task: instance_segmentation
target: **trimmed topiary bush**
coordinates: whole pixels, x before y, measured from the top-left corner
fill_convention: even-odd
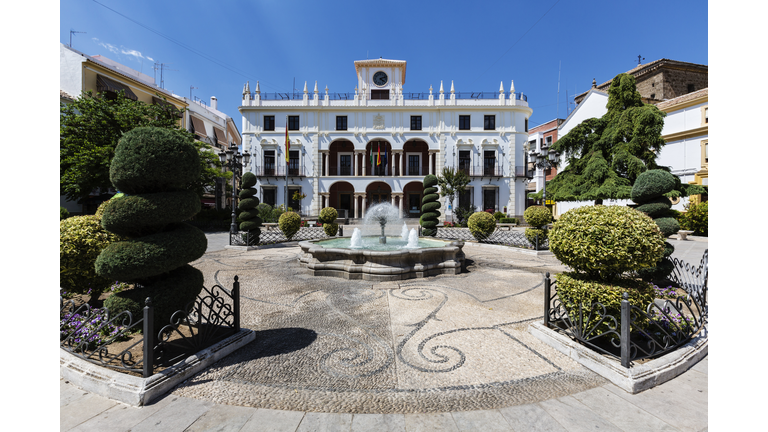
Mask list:
[[[300,229],[301,217],[297,213],[288,211],[280,215],[278,222],[278,225],[280,229],[289,241]]]
[[[202,272],[186,264],[199,258],[205,253],[207,241],[202,230],[183,222],[199,211],[199,201],[193,205],[189,187],[200,175],[199,154],[192,142],[182,134],[164,128],[140,127],[125,133],[116,147],[110,170],[110,181],[125,195],[108,201],[103,211],[106,225],[115,230],[127,234],[127,240],[112,243],[103,250],[95,262],[96,273],[103,277],[136,284],[141,287],[113,294],[104,305],[112,305],[111,314],[121,313],[119,308],[133,300],[142,308],[146,297],[151,297],[155,308],[155,319],[158,324],[167,324],[173,312],[182,309],[202,291]]]
[[[508,218],[504,217],[504,218],[499,219],[499,223],[517,223],[517,219],[515,218]]]
[[[646,215],[629,207],[619,206],[581,206],[562,215],[549,232],[549,248],[560,262],[597,280],[612,280],[622,273],[652,266],[661,258],[664,250],[664,243],[657,225]]]
[[[335,208],[331,207],[324,207],[320,212],[318,221],[324,224],[329,223],[334,223],[338,217],[338,212]]]
[[[666,238],[676,233],[680,230],[680,226],[676,219],[672,217],[661,217],[659,218],[655,218],[654,220],[659,227],[663,237]]]
[[[548,236],[548,230],[543,228],[526,228],[525,233],[526,238],[532,245],[537,246],[541,246],[547,240]]]
[[[631,198],[635,203],[640,204],[650,202],[675,189],[676,184],[676,180],[674,175],[667,171],[659,169],[645,171],[637,177],[631,191]]]
[[[469,217],[468,226],[472,235],[478,240],[484,240],[494,232],[496,228],[496,221],[490,212],[476,212]]]
[[[97,216],[93,215],[73,216],[60,221],[60,286],[66,293],[85,294],[90,293],[94,300],[112,284],[116,279],[100,276],[95,272],[94,263],[104,248],[113,243],[122,239],[119,235],[106,231],[102,226]]]
[[[507,216],[503,213],[498,211],[493,214],[494,218],[498,221],[502,218],[503,218]]]
[[[260,228],[262,225],[262,220],[259,215],[258,207],[260,203],[259,199],[255,196],[257,191],[254,187],[258,178],[251,172],[247,172],[243,174],[241,182],[241,190],[238,195],[240,200],[238,207],[241,211],[239,218],[240,222],[239,230],[248,232],[248,243],[258,245],[260,236]]]
[[[338,234],[338,229],[339,225],[336,223],[324,223],[323,225],[323,229],[326,235],[330,236],[331,237],[336,236],[337,232]]]
[[[543,227],[553,222],[553,220],[551,211],[545,206],[529,206],[525,211],[523,216],[525,221],[530,225],[538,228]]]
[[[438,184],[438,180],[436,176],[432,175],[426,175],[423,182],[424,190],[424,195],[422,201],[422,214],[420,218],[420,224],[422,227],[422,236],[434,236],[437,231],[438,219],[441,214],[438,209],[440,208],[438,190],[435,186]]]
[[[687,211],[680,216],[680,226],[684,228],[682,229],[694,231],[693,235],[700,236],[708,236],[708,201],[702,203],[690,205]]]

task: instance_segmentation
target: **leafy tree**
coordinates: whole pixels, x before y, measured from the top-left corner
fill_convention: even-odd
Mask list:
[[[62,104],[60,108],[60,193],[70,200],[86,199],[94,189],[107,190],[112,186],[109,177],[109,169],[118,141],[124,133],[141,126],[153,126],[169,129],[186,136],[198,149],[202,171],[199,179],[189,186],[201,196],[206,187],[214,186],[216,177],[231,178],[231,173],[224,173],[220,170],[221,163],[217,155],[210,150],[211,146],[195,140],[192,134],[178,126],[178,112],[157,104],[149,104],[129,99],[120,91],[114,99],[108,99],[102,94],[98,96],[89,91],[69,104]],[[164,100],[163,96],[157,95]]]
[[[452,167],[444,167],[441,175],[437,179],[440,190],[439,192],[442,197],[448,197],[452,209],[455,196],[464,192],[466,187],[471,181],[468,175],[463,170],[456,170]]]
[[[619,74],[613,80],[610,87],[606,114],[599,118],[591,118],[581,123],[556,142],[552,149],[566,156],[569,165],[557,174],[547,185],[547,195],[556,201],[581,201],[594,200],[597,205],[604,199],[629,199],[634,182],[638,175],[650,169],[663,169],[669,171],[669,167],[657,166],[656,159],[665,143],[661,136],[666,114],[653,105],[643,103],[636,87],[634,77],[628,74]],[[678,181],[676,188],[664,196],[675,198],[701,192],[693,185],[683,185]],[[541,199],[541,191],[528,197]]]

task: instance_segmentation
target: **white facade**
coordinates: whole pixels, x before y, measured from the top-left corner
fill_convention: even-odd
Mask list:
[[[259,179],[256,187],[262,202],[285,204],[286,169],[290,167],[288,179],[289,197],[297,190],[307,196],[297,206],[302,215],[317,215],[322,207],[331,205],[351,211],[349,217],[362,217],[366,209],[377,202],[385,200],[399,206],[404,216],[418,217],[421,201],[413,212],[414,205],[423,192],[422,181],[426,174],[439,175],[445,166],[466,169],[471,175],[472,200],[479,210],[486,205],[512,215],[521,215],[524,210],[525,189],[524,146],[527,141],[527,120],[532,112],[522,94],[501,89],[494,93],[474,94],[456,92],[452,85],[445,91],[442,81],[439,89],[421,93],[404,92],[406,61],[375,59],[355,62],[357,77],[354,93],[329,93],[327,87],[321,94],[316,83],[311,91],[305,82],[303,94],[295,95],[261,94],[258,84],[254,93],[246,83],[241,107],[243,147],[252,154],[250,169]],[[290,117],[296,130],[289,130],[291,162],[287,165],[285,151],[286,121]],[[370,164],[371,153],[378,156],[378,149],[383,149],[382,165]],[[442,215],[447,214],[447,202],[443,201]]]

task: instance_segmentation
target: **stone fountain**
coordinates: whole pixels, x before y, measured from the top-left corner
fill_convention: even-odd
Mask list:
[[[402,221],[397,208],[388,203],[381,203],[370,208],[366,214],[362,228],[355,228],[351,236],[326,240],[303,241],[298,244],[302,249],[300,263],[312,271],[314,276],[331,276],[349,279],[358,279],[380,281],[398,280],[424,277],[439,274],[459,274],[464,267],[463,241],[448,241],[432,238],[419,238],[416,229],[408,229],[404,221],[399,235],[386,236],[387,227],[398,227]]]

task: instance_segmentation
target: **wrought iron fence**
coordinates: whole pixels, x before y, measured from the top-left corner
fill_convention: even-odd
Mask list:
[[[109,368],[142,374],[145,378],[151,376],[157,368],[170,366],[235,333],[240,330],[240,289],[238,276],[235,276],[231,292],[217,284],[209,289],[204,287],[198,298],[173,314],[168,323],[156,323],[154,319],[154,309],[151,298],[146,299],[141,317],[135,317],[127,310],[111,316],[107,309],[93,309],[87,303],[76,307],[74,300],[65,301],[60,297],[60,347],[78,357],[95,364]],[[125,342],[118,351],[112,348],[117,342]]]
[[[230,245],[241,246],[251,246],[266,245],[292,241],[300,241],[318,239],[323,239],[332,238],[325,234],[323,227],[302,227],[290,238],[286,237],[284,233],[279,228],[273,227],[262,228],[257,243],[254,237],[247,232],[230,233]],[[337,235],[343,236],[343,231],[341,226]]]
[[[698,267],[673,258],[674,272],[670,278],[674,292],[669,291],[649,305],[634,305],[629,302],[628,293],[624,292],[619,314],[610,315],[605,305],[596,301],[589,305],[572,303],[558,296],[556,288],[557,281],[552,281],[548,272],[544,278],[545,297],[544,314],[544,325],[565,335],[598,352],[619,359],[623,367],[629,368],[633,361],[661,356],[674,350],[691,340],[708,321],[708,249],[704,254]]]
[[[472,234],[468,228],[451,228],[437,227],[437,231],[434,237],[447,240],[463,240],[478,241],[482,243],[502,245],[535,250],[548,250],[549,246],[548,239],[539,240],[539,236],[535,235],[532,242],[527,238],[523,232],[512,230],[502,230],[497,228],[488,236],[477,238]],[[419,227],[419,235],[421,235],[421,227]]]

